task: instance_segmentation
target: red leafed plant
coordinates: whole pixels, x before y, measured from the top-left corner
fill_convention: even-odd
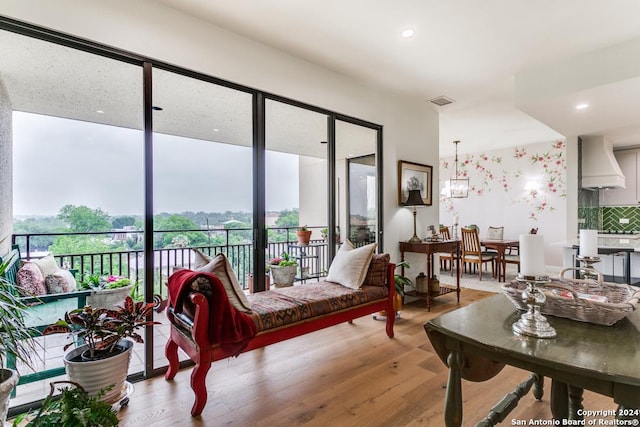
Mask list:
[[[129,338],[136,342],[143,343],[143,337],[135,331],[149,325],[159,324],[159,322],[147,320],[153,309],[154,303],[134,302],[131,297],[127,296],[123,304],[116,309],[96,308],[89,306],[67,312],[64,318],[44,329],[43,335],[62,333],[67,333],[72,337],[81,338],[88,347],[90,358],[96,357],[96,352],[113,352],[120,339]],[[71,342],[64,347],[65,350],[75,343]]]

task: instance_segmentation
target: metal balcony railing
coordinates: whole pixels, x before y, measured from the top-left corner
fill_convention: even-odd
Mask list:
[[[223,253],[227,256],[243,288],[248,289],[249,276],[253,270],[253,254],[254,246],[252,240],[237,238],[241,236],[254,234],[251,228],[235,228],[233,229],[210,229],[164,230],[154,231],[154,242],[161,242],[165,236],[176,236],[194,232],[204,233],[208,238],[209,244],[187,245],[176,247],[160,247],[154,250],[154,293],[165,297],[166,290],[164,285],[175,267],[194,268],[194,253],[191,249],[197,249],[210,256]],[[116,275],[129,278],[135,283],[142,283],[144,276],[144,251],[131,249],[95,252],[61,253],[53,253],[59,266],[78,271],[75,278],[80,279],[86,275]],[[86,236],[103,237],[105,241],[129,240],[134,241],[141,241],[143,231],[137,230],[116,230],[105,232],[40,233],[17,233],[12,236],[13,243],[18,245],[23,259],[40,258],[57,237]],[[266,250],[267,258],[279,256],[283,252],[291,252],[291,246],[297,243],[295,231],[298,227],[268,228],[269,236],[273,235],[278,241],[269,241]],[[313,262],[303,260],[304,266],[309,268],[308,275],[316,277],[325,275],[328,269],[327,244],[323,239],[311,239]],[[309,227],[319,238],[323,226]],[[231,242],[241,240],[240,244]]]

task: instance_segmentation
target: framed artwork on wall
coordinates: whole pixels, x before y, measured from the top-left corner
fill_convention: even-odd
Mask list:
[[[432,166],[405,161],[400,160],[398,163],[398,201],[399,205],[403,206],[408,198],[409,190],[419,190],[422,198],[425,205],[432,206]]]

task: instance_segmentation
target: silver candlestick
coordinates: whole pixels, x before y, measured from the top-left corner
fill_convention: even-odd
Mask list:
[[[600,257],[596,256],[587,256],[577,255],[576,258],[580,263],[581,267],[579,271],[583,278],[587,279],[598,280],[598,271],[592,265],[601,261]]]
[[[516,334],[540,338],[555,338],[557,334],[554,328],[550,326],[546,318],[540,312],[540,308],[546,302],[546,297],[543,292],[539,290],[537,286],[549,282],[548,276],[524,276],[519,273],[515,280],[527,283],[527,287],[522,294],[522,300],[528,305],[528,311],[522,314],[519,320],[512,325],[512,329]]]

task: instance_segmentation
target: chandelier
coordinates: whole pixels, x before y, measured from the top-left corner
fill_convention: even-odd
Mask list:
[[[458,173],[458,145],[461,141],[457,140],[452,142],[455,144],[455,173],[454,177],[445,182],[445,188],[442,190],[445,194],[446,198],[464,198],[468,197],[469,183],[469,179],[467,178],[460,179]]]

